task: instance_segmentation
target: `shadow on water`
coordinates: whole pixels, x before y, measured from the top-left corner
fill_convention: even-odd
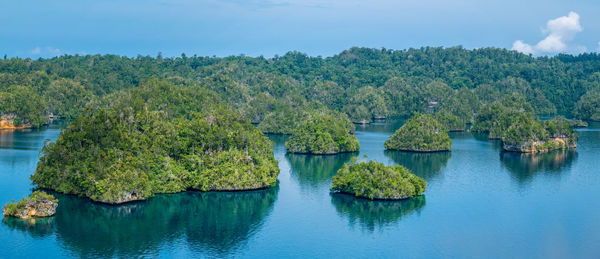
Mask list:
[[[476,140],[480,142],[489,143],[490,143],[491,147],[495,150],[501,151],[502,149],[502,142],[498,139],[489,139],[489,134],[487,133],[480,133],[471,132],[467,133],[469,134]]]
[[[557,175],[566,170],[563,169],[570,167],[572,163],[576,160],[578,155],[575,150],[561,150],[544,153],[533,154],[529,153],[503,152],[500,153],[500,159],[504,168],[505,168],[511,173],[512,177],[520,183],[525,183],[531,180],[540,172]]]
[[[397,222],[404,216],[409,215],[415,212],[419,213],[426,203],[426,199],[424,195],[404,200],[396,201],[390,201],[372,200],[357,198],[351,195],[340,193],[331,193],[331,201],[340,216],[347,217],[351,226],[359,225],[363,230],[374,231],[376,228],[381,229]]]
[[[247,240],[262,224],[264,220],[270,213],[277,198],[278,187],[268,189],[245,192],[192,192],[158,195],[146,201],[113,206],[93,203],[86,199],[65,195],[55,194],[60,201],[56,216],[45,219],[37,219],[33,222],[15,219],[4,219],[3,223],[13,229],[17,229],[28,233],[33,237],[49,235],[56,232],[57,239],[67,247],[82,257],[106,256],[125,257],[144,255],[157,255],[162,244],[184,240],[189,249],[198,253],[207,253],[224,256],[245,244]]]
[[[285,157],[289,162],[291,170],[290,171],[291,175],[296,179],[301,187],[319,189],[322,185],[327,184],[342,166],[345,163],[350,161],[352,157],[358,156],[358,153],[345,153],[333,155],[315,155],[293,154],[286,154]]]
[[[438,152],[430,153],[408,152],[388,150],[384,150],[384,155],[392,160],[396,163],[405,167],[412,171],[416,175],[421,177],[426,180],[430,180],[436,177],[446,165],[451,156],[451,152]]]

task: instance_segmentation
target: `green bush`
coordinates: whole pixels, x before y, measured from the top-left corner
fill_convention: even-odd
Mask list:
[[[420,195],[425,191],[427,184],[425,180],[413,174],[407,169],[399,165],[387,166],[381,163],[375,161],[363,162],[358,163],[346,163],[337,173],[332,180],[331,190],[352,194],[356,196],[372,199],[403,199]]]

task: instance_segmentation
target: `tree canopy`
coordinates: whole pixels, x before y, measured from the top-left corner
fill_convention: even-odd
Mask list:
[[[304,118],[300,126],[294,130],[291,136],[285,145],[288,152],[293,153],[320,154],[333,154],[345,152],[351,152],[358,151],[360,146],[358,141],[353,133],[354,131],[354,126],[345,114],[337,113],[332,113],[315,112]]]
[[[423,152],[448,151],[451,146],[451,141],[449,136],[448,136],[446,127],[440,123],[429,114],[417,114],[412,117],[393,134],[390,138],[385,141],[384,145],[387,150],[393,150]]]
[[[514,51],[492,48],[468,50],[461,47],[441,48],[427,47],[403,50],[379,49],[353,47],[331,57],[313,57],[295,51],[271,58],[240,56],[218,57],[183,56],[173,58],[144,56],[126,57],[111,55],[66,55],[54,58],[37,60],[14,58],[0,60],[0,115],[15,114],[19,123],[27,123],[35,127],[46,123],[49,113],[72,120],[84,109],[86,103],[93,103],[126,89],[137,88],[156,78],[180,85],[193,85],[210,90],[252,122],[258,124],[268,118],[263,129],[269,132],[290,134],[289,127],[273,127],[274,124],[288,124],[297,113],[307,107],[320,107],[344,113],[354,122],[365,122],[384,117],[409,117],[415,112],[433,113],[443,110],[467,123],[473,121],[473,116],[490,105],[499,102],[506,95],[517,95],[531,105],[533,114],[562,114],[588,120],[597,120],[597,94],[600,90],[600,56],[595,53],[574,56],[561,54],[553,57],[531,57]]]
[[[157,193],[170,193],[193,189],[205,191],[214,190],[242,190],[263,188],[275,185],[279,169],[272,153],[272,144],[261,132],[235,111],[225,108],[213,99],[211,91],[178,86],[162,81],[153,81],[143,87],[121,93],[118,97],[113,98],[103,107],[95,109],[89,108],[62,132],[56,142],[47,144],[43,149],[41,158],[32,180],[36,186],[55,190],[62,193],[75,194],[106,203],[119,203],[151,197]]]
[[[375,161],[363,162],[358,163],[346,163],[337,173],[332,180],[331,190],[347,193],[360,197],[371,199],[391,199],[395,200],[408,198],[421,195],[425,190],[427,184],[424,179],[414,175],[407,169],[399,165],[387,166],[381,163]]]

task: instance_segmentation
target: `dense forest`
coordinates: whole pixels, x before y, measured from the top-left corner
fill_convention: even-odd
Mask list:
[[[121,91],[98,101],[97,105],[85,108],[81,113],[59,136],[57,141],[44,146],[38,167],[31,178],[38,187],[50,189],[63,193],[80,195],[104,203],[120,203],[148,198],[157,193],[175,193],[191,189],[204,191],[239,190],[251,190],[275,186],[279,170],[273,153],[272,144],[256,127],[234,110],[226,108],[213,91],[197,87],[187,87],[153,79],[139,87]]]
[[[315,113],[303,120],[298,128],[294,130],[291,136],[285,145],[287,150],[291,153],[314,154],[333,154],[358,151],[360,147],[359,143],[354,133],[355,126],[353,125],[345,114],[337,114]]]
[[[143,56],[125,57],[110,55],[63,56],[38,60],[14,58],[0,60],[0,114],[14,118],[13,124],[43,125],[50,114],[72,120],[89,105],[100,105],[107,96],[117,96],[122,90],[140,87],[150,80],[166,80],[174,84],[212,90],[225,102],[265,132],[289,134],[304,117],[306,110],[329,110],[346,113],[353,122],[368,122],[374,119],[411,116],[415,112],[439,114],[439,119],[452,130],[463,130],[465,123],[474,122],[477,114],[489,112],[493,104],[504,103],[507,95],[514,99],[523,100],[530,105],[532,114],[559,114],[586,120],[600,120],[600,58],[599,54],[561,55],[550,57],[532,57],[514,51],[492,48],[468,50],[461,47],[443,48],[426,47],[418,49],[398,50],[362,48],[354,47],[331,57],[312,57],[296,51],[272,58],[239,56],[219,57],[182,56],[173,58]]]
[[[401,127],[391,136],[385,141],[384,146],[386,150],[393,150],[417,152],[429,152],[448,151],[451,147],[451,140],[447,132],[449,128],[445,128],[443,124],[439,122],[429,114],[416,114],[416,115],[407,120],[405,124]]]

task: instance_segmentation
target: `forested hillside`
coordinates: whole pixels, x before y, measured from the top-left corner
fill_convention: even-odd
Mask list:
[[[268,120],[261,129],[274,133],[290,133],[290,127],[277,126],[278,122],[287,123],[302,119],[304,109],[329,109],[346,113],[353,122],[367,122],[375,119],[395,116],[407,117],[416,112],[427,113],[444,112],[445,116],[452,115],[454,123],[472,122],[475,114],[489,104],[498,102],[506,95],[517,95],[527,101],[537,114],[562,114],[588,120],[598,120],[600,112],[599,100],[600,82],[600,56],[594,53],[575,56],[567,55],[534,58],[514,51],[491,48],[468,50],[460,47],[446,48],[425,47],[419,49],[397,50],[361,48],[351,48],[331,57],[311,57],[303,53],[293,52],[271,58],[239,56],[215,57],[182,56],[174,58],[139,56],[134,58],[111,55],[66,56],[36,60],[16,58],[0,60],[0,115],[12,114],[16,117],[15,123],[27,123],[36,126],[43,124],[47,115],[52,114],[69,119],[75,118],[87,104],[99,104],[104,97],[123,90],[139,86],[152,78],[165,79],[179,85],[196,86],[212,90],[254,124]]]

